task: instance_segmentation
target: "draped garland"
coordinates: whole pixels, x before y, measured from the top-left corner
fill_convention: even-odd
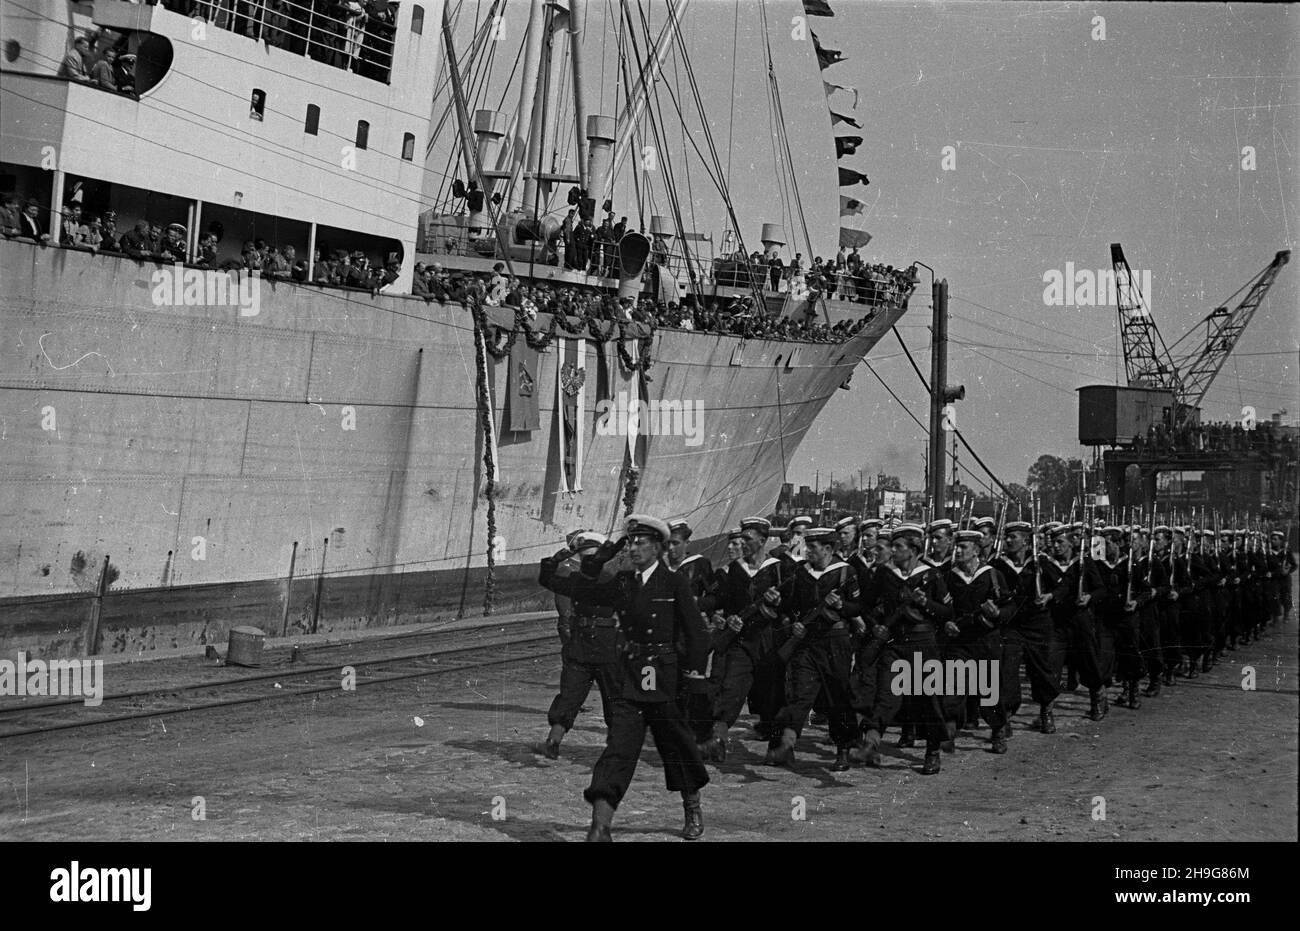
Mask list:
[[[487,577],[484,590],[484,616],[492,615],[495,593],[495,559],[496,517],[495,508],[496,486],[495,478],[496,470],[493,445],[491,441],[492,409],[488,388],[489,369],[487,359],[487,352],[494,352],[487,338],[482,309],[476,296],[471,296],[468,300],[478,326],[475,342],[476,354],[478,412],[484,447],[483,461],[486,475],[485,496],[487,500]],[[512,329],[509,340],[512,345],[515,333]]]
[[[529,325],[526,313],[522,307],[515,308],[514,323],[508,331],[489,322],[486,312],[477,299],[471,297],[468,301],[477,329],[482,335],[487,353],[497,360],[507,358],[521,332],[528,346],[539,351],[547,349],[560,331],[571,337],[583,336],[585,331],[595,342],[604,343],[614,334],[614,324],[605,325],[593,314],[580,308],[576,315],[579,321],[578,326],[571,326],[565,314],[558,312],[553,313],[550,324],[539,333]],[[654,325],[649,323],[650,333],[638,338],[639,358],[634,362],[626,346],[629,337],[619,328],[616,344],[621,363],[628,372],[647,373],[654,363],[650,353],[653,347]]]
[[[623,501],[625,509],[625,518],[633,513],[639,489],[639,480],[640,476],[639,469],[634,465],[629,465],[627,471]]]

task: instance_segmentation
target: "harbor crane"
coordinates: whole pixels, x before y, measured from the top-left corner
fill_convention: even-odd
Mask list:
[[[1114,275],[1125,369],[1129,387],[1165,388],[1175,395],[1175,422],[1185,421],[1198,408],[1213,381],[1272,286],[1281,268],[1290,260],[1290,250],[1278,251],[1271,263],[1169,346],[1164,343],[1148,304],[1119,244],[1110,245]],[[1227,307],[1243,292],[1247,293],[1231,311]]]

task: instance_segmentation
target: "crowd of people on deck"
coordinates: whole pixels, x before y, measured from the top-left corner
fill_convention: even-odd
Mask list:
[[[77,203],[66,204],[52,233],[45,229],[46,209],[37,201],[9,193],[0,198],[0,235],[86,251],[126,255],[139,260],[184,263],[195,268],[256,273],[261,277],[326,287],[350,288],[378,293],[395,283],[401,275],[401,263],[394,254],[381,263],[360,249],[317,248],[309,264],[293,245],[277,245],[260,238],[244,241],[239,256],[221,259],[218,248],[222,233],[214,226],[199,235],[192,255],[188,230],[181,222],[164,224],[141,218],[125,230],[118,228],[118,213],[110,208],[94,214]],[[876,317],[874,312],[832,324],[817,319],[815,303],[808,302],[802,312],[782,317],[757,307],[751,297],[697,299],[689,294],[678,300],[648,297],[620,298],[602,289],[572,285],[522,283],[498,262],[493,272],[448,271],[439,264],[415,263],[411,294],[429,301],[466,303],[475,298],[485,307],[519,307],[530,321],[540,313],[606,322],[632,323],[756,339],[838,342],[851,338]]]
[[[137,56],[126,51],[125,39],[107,29],[97,33],[89,33],[76,36],[72,47],[66,54],[60,66],[59,76],[74,81],[91,84],[103,90],[130,95],[135,95],[135,68]]]
[[[1153,457],[1172,454],[1194,454],[1202,452],[1248,452],[1253,451],[1282,455],[1289,459],[1296,456],[1296,443],[1291,437],[1279,434],[1271,421],[1263,420],[1248,426],[1242,422],[1181,422],[1171,426],[1167,420],[1149,425],[1145,434],[1136,434],[1132,439],[1132,448],[1136,455]]]
[[[163,7],[179,14],[204,20],[214,26],[299,55],[305,54],[320,62],[378,80],[387,81],[391,70],[398,3],[391,0],[155,0]]]
[[[636,299],[620,298],[605,291],[572,285],[527,284],[507,273],[504,264],[499,262],[492,273],[450,272],[437,263],[416,263],[411,294],[432,301],[454,301],[464,303],[475,297],[486,307],[518,307],[530,321],[540,313],[592,319],[602,322],[634,322],[648,325],[753,338],[838,342],[857,334],[874,317],[870,313],[854,320],[845,320],[832,325],[817,321],[814,316],[778,317],[756,311],[750,298],[710,299],[702,303],[689,294],[678,301],[660,300],[642,296]]]

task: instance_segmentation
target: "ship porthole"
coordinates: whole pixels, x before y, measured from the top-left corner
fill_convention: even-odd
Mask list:
[[[12,39],[5,42],[4,51],[5,60],[12,63],[18,59],[22,50],[21,44],[16,40]]]

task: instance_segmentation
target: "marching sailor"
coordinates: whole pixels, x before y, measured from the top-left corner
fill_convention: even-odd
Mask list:
[[[806,538],[808,556],[795,573],[790,598],[782,602],[782,611],[792,623],[788,669],[789,690],[785,706],[777,713],[774,724],[781,734],[771,740],[765,762],[774,765],[792,765],[794,748],[818,694],[826,695],[830,735],[837,747],[837,758],[831,770],[842,771],[850,769],[849,752],[855,733],[850,697],[850,670],[852,659],[850,624],[860,632],[866,629],[860,617],[858,573],[835,553],[837,534],[829,528],[809,529]]]

